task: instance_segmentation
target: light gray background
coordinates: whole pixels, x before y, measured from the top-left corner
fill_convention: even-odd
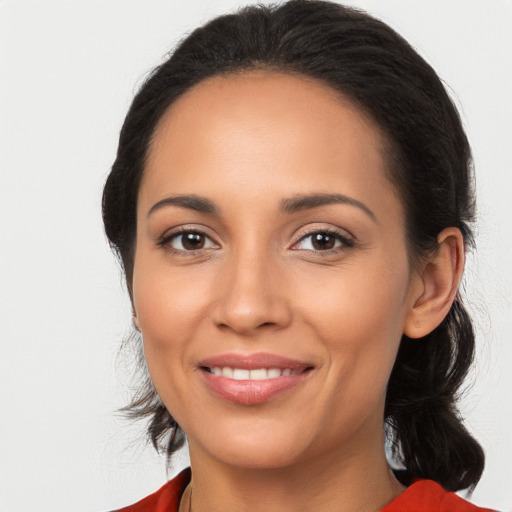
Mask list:
[[[164,462],[140,443],[141,428],[127,425],[114,413],[129,397],[129,358],[118,357],[118,347],[130,324],[130,310],[116,264],[106,244],[100,217],[100,193],[114,156],[119,128],[138,83],[183,34],[214,15],[246,3],[238,0],[148,0],[0,0],[0,512],[101,511],[126,505],[157,489],[166,479]],[[366,9],[385,20],[415,45],[441,75],[460,108],[474,151],[477,173],[479,215],[478,252],[468,263],[467,286],[478,327],[478,364],[473,374],[474,386],[461,407],[469,425],[486,449],[488,459],[485,474],[473,497],[475,503],[512,511],[512,373],[512,232],[511,179],[512,113],[512,2],[508,0],[354,0],[349,3]]]

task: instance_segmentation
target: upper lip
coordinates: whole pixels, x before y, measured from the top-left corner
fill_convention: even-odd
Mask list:
[[[264,368],[269,369],[283,369],[300,370],[313,367],[312,363],[269,353],[256,353],[250,354],[229,353],[216,355],[202,360],[197,364],[201,367],[213,368],[216,367],[222,368],[227,367],[251,370]]]

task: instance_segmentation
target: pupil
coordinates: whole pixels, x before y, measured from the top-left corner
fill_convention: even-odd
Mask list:
[[[189,233],[184,235],[183,240],[183,246],[187,249],[193,250],[202,248],[204,244],[204,235],[197,233]]]
[[[313,236],[313,246],[318,250],[325,250],[332,249],[334,245],[334,237],[328,234],[324,233],[318,233]]]

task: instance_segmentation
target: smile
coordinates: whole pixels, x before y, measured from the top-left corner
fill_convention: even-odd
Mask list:
[[[256,380],[258,381],[270,379],[275,379],[284,376],[288,376],[300,373],[300,370],[293,370],[289,368],[284,369],[276,368],[261,368],[249,370],[244,368],[220,367],[215,367],[211,368],[207,367],[207,371],[217,376],[221,376],[239,381],[244,380]]]
[[[209,358],[202,361],[198,365],[203,381],[211,393],[229,402],[241,405],[256,405],[265,403],[297,387],[309,377],[314,369],[314,365],[307,362],[271,354],[257,353],[255,354],[225,354]]]

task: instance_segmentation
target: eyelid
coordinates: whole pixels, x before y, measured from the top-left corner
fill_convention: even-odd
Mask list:
[[[295,239],[290,248],[292,250],[329,254],[341,252],[354,246],[356,242],[355,238],[351,233],[344,229],[331,225],[313,225],[309,224],[301,229],[294,238]],[[156,241],[156,245],[170,252],[186,255],[195,254],[204,251],[220,248],[220,245],[216,238],[209,233],[209,229],[200,225],[182,225],[167,229]],[[308,249],[296,249],[295,247],[306,238],[318,233],[322,233],[334,236],[342,245],[331,249],[320,250]],[[210,247],[188,250],[174,248],[170,246],[170,242],[179,236],[188,233],[197,233],[207,238],[216,247]]]
[[[197,252],[214,249],[212,247],[202,248],[195,250],[183,250],[172,248],[169,243],[174,239],[182,235],[189,233],[196,233],[204,236],[208,239],[218,248],[220,245],[210,233],[205,229],[196,225],[184,225],[166,230],[163,235],[158,238],[157,243],[158,246],[170,252],[178,254],[196,254]]]
[[[292,250],[301,250],[311,252],[331,254],[334,252],[340,252],[354,246],[356,242],[356,240],[354,236],[346,230],[331,225],[328,227],[319,225],[312,227],[313,226],[301,229],[291,247]],[[342,246],[331,249],[322,250],[298,249],[293,248],[305,239],[317,233],[322,233],[332,235],[341,241]]]

